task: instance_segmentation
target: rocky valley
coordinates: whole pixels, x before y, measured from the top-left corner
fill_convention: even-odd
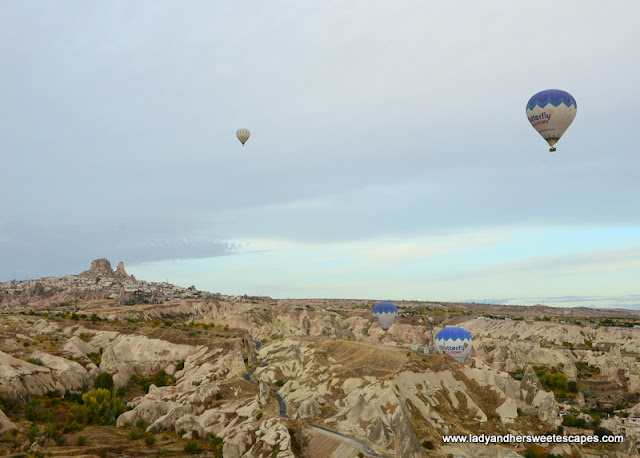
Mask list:
[[[264,297],[224,296],[161,283],[139,281],[126,273],[122,263],[113,271],[108,260],[95,260],[90,269],[76,276],[0,283],[0,453],[10,456],[113,456],[336,457],[376,456],[381,457],[636,456],[640,431],[640,312],[621,310],[565,309],[423,302],[397,302],[401,315],[386,334],[371,318],[372,300],[280,300]],[[623,443],[536,443],[445,443],[443,435],[488,435],[624,435]],[[430,354],[432,323],[436,332],[446,326],[459,326],[472,333],[473,350],[461,365],[448,355]]]

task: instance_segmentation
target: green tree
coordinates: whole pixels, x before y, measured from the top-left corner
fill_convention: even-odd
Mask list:
[[[102,388],[111,391],[114,386],[113,376],[108,372],[104,372],[99,374],[96,378],[94,382],[94,388]]]
[[[99,388],[90,391],[82,395],[84,406],[89,410],[89,422],[94,424],[109,425],[115,424],[117,417],[126,410],[126,405],[118,398],[112,395],[112,391],[103,388]]]

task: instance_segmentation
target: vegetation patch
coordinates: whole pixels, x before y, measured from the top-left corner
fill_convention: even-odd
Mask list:
[[[163,370],[149,376],[145,377],[135,374],[130,377],[130,381],[135,387],[144,391],[148,393],[149,389],[151,385],[155,385],[157,387],[170,386],[174,386],[176,379],[175,377],[168,374]]]

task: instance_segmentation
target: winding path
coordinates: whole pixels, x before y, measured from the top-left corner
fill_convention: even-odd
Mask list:
[[[383,458],[383,455],[379,455],[371,448],[370,444],[362,440],[354,438],[330,429],[317,425],[309,423],[311,427],[336,435],[345,440],[362,449],[367,455],[375,457]],[[287,412],[287,405],[277,390],[270,388],[271,392],[273,392],[277,400],[279,407],[279,415],[284,418],[291,418]],[[252,379],[252,376],[255,370],[243,375],[243,379],[255,385],[259,383]],[[261,346],[261,342],[257,340],[253,340],[256,346],[256,350],[259,350]],[[260,367],[265,367],[269,364],[264,361]]]

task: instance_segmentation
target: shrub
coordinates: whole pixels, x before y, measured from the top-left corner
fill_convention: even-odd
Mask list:
[[[44,364],[42,360],[38,358],[30,358],[26,361],[32,364],[43,366]]]
[[[79,338],[85,342],[89,342],[91,340],[92,336],[92,334],[88,333],[80,333],[79,336]]]
[[[256,416],[256,420],[260,420],[263,416],[263,412],[261,410]]]
[[[174,376],[168,375],[163,369],[157,373],[147,377],[143,377],[135,374],[130,377],[130,381],[138,387],[146,392],[148,392],[151,385],[155,385],[156,387],[169,386],[174,386],[176,379]]]
[[[205,438],[209,443],[210,446],[214,453],[214,458],[223,458],[222,450],[224,445],[223,439],[210,432],[206,434]]]
[[[111,374],[107,372],[101,372],[96,378],[94,382],[94,388],[101,388],[105,389],[110,390],[114,387],[114,383],[113,378]]]
[[[145,438],[145,444],[149,446],[151,446],[155,445],[156,441],[156,440],[155,436],[151,435],[150,435]]]
[[[579,388],[578,392],[582,393],[585,398],[585,399],[590,398],[594,398],[595,396],[591,390],[587,387],[586,387]]]
[[[26,433],[26,436],[30,443],[36,442],[35,441],[39,433],[39,428],[36,424],[32,424],[28,429]]]
[[[118,397],[112,397],[112,392],[103,388],[98,388],[82,395],[83,402],[89,412],[89,421],[94,424],[109,425],[115,424],[115,421],[120,414],[127,410],[126,406]]]
[[[70,425],[65,425],[58,423],[48,423],[45,427],[45,439],[51,439],[58,445],[65,445],[66,441],[63,434]]]
[[[277,380],[275,383],[277,386],[281,387],[286,383],[282,380]]]
[[[91,417],[91,413],[88,408],[84,405],[77,405],[72,407],[70,412],[72,419],[73,424],[83,425],[82,426],[89,424]]]
[[[80,436],[77,438],[76,445],[79,446],[83,446],[87,445],[87,438],[84,436]]]
[[[604,427],[600,426],[594,428],[594,434],[600,438],[602,439],[603,436],[607,435],[611,435],[614,433],[608,429]]]
[[[184,447],[184,452],[189,454],[193,454],[198,453],[199,449],[198,443],[195,441],[189,441]]]
[[[86,356],[97,366],[99,366],[101,362],[101,356],[100,354],[96,352],[91,352],[93,353],[90,353]]]
[[[566,426],[582,428],[584,429],[588,426],[586,421],[571,414],[567,414],[563,419],[562,425]]]
[[[138,440],[142,438],[145,432],[137,428],[133,428],[129,433],[128,436],[130,440]]]
[[[44,423],[48,422],[51,418],[51,414],[42,401],[34,399],[32,399],[26,404],[25,415],[26,419],[32,422],[37,422]]]

